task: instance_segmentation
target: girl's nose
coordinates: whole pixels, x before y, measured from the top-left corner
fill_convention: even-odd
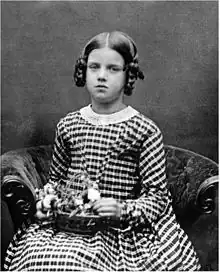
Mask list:
[[[100,68],[98,74],[98,80],[106,80],[107,78],[107,72],[105,68]]]

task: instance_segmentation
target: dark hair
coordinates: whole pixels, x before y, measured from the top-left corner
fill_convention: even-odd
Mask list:
[[[94,49],[98,49],[102,48],[107,47],[116,51],[124,58],[126,71],[126,81],[124,91],[125,95],[131,95],[133,90],[135,81],[139,78],[144,80],[144,74],[140,69],[138,63],[138,57],[137,48],[134,41],[126,34],[122,32],[118,31],[111,32],[104,32],[97,35],[90,39],[83,49],[81,55],[77,61],[75,66],[74,77],[75,84],[80,87],[84,86],[86,82],[86,75],[87,63],[89,55]]]

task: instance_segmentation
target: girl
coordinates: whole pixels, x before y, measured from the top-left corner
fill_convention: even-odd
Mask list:
[[[199,270],[200,266],[196,254],[190,241],[177,222],[172,208],[170,195],[166,188],[165,159],[161,132],[154,122],[147,118],[130,106],[124,104],[124,95],[131,95],[136,80],[145,78],[138,64],[138,55],[136,46],[133,40],[126,34],[118,31],[109,33],[102,33],[92,38],[85,46],[75,66],[74,80],[77,86],[86,86],[91,98],[91,104],[79,110],[68,114],[58,122],[50,173],[49,184],[59,184],[60,180],[65,179],[70,180],[77,172],[82,171],[86,172],[92,182],[98,185],[102,197],[95,201],[92,207],[93,211],[101,217],[106,217],[116,220],[120,223],[118,228],[107,227],[103,230],[87,236],[59,231],[54,227],[46,225],[33,224],[23,233],[18,241],[9,247],[5,267],[9,270],[62,271],[83,271],[87,270],[112,271],[192,271]],[[44,199],[37,202],[37,208],[36,217],[40,220],[48,219],[44,209],[50,207],[52,196],[49,201]],[[76,181],[73,185],[74,190],[80,192],[83,185]]]

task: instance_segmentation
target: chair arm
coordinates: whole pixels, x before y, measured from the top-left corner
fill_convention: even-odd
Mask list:
[[[168,184],[168,188],[171,193],[174,211],[179,222],[181,223],[182,227],[186,227],[190,226],[199,218],[202,213],[214,210],[214,197],[216,189],[216,182],[213,182],[213,177],[218,175],[218,164],[208,158],[194,152],[171,146],[166,146],[166,169]]]
[[[14,224],[15,230],[25,221],[29,221],[28,220],[32,221],[35,213],[36,212],[35,207],[35,197],[34,188],[30,188],[30,185],[27,185],[19,176],[13,175],[7,175],[3,177],[3,179],[1,189],[1,196],[3,200],[7,203],[12,219]]]
[[[42,188],[47,181],[50,163],[50,160],[52,151],[51,146],[36,146],[38,147],[21,148],[21,149],[9,151],[0,156],[1,172],[1,195],[7,204],[14,224],[16,228],[23,222],[27,219],[32,218],[34,213],[35,205],[35,188]]]
[[[197,195],[196,196],[195,205],[200,212],[205,214],[209,214],[213,212],[215,208],[215,201],[216,193],[218,189],[219,177],[218,175],[207,178],[203,183],[202,183],[198,189]]]

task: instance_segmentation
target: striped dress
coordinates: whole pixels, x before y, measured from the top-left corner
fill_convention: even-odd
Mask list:
[[[177,221],[171,205],[171,198],[166,186],[165,159],[161,132],[154,122],[144,116],[130,106],[116,113],[105,115],[96,114],[89,105],[79,110],[68,114],[58,122],[50,171],[50,182],[56,183],[63,178],[71,179],[78,171],[87,171],[91,180],[98,182],[102,197],[111,197],[116,199],[123,205],[120,220],[121,226],[127,227],[113,228],[109,227],[103,230],[87,236],[61,231],[48,223],[42,224],[34,223],[27,227],[19,229],[8,248],[5,264],[5,269],[9,271],[140,271],[198,271],[200,267],[197,256],[191,243]],[[76,182],[73,186],[74,190],[78,191],[82,190],[82,184]]]

